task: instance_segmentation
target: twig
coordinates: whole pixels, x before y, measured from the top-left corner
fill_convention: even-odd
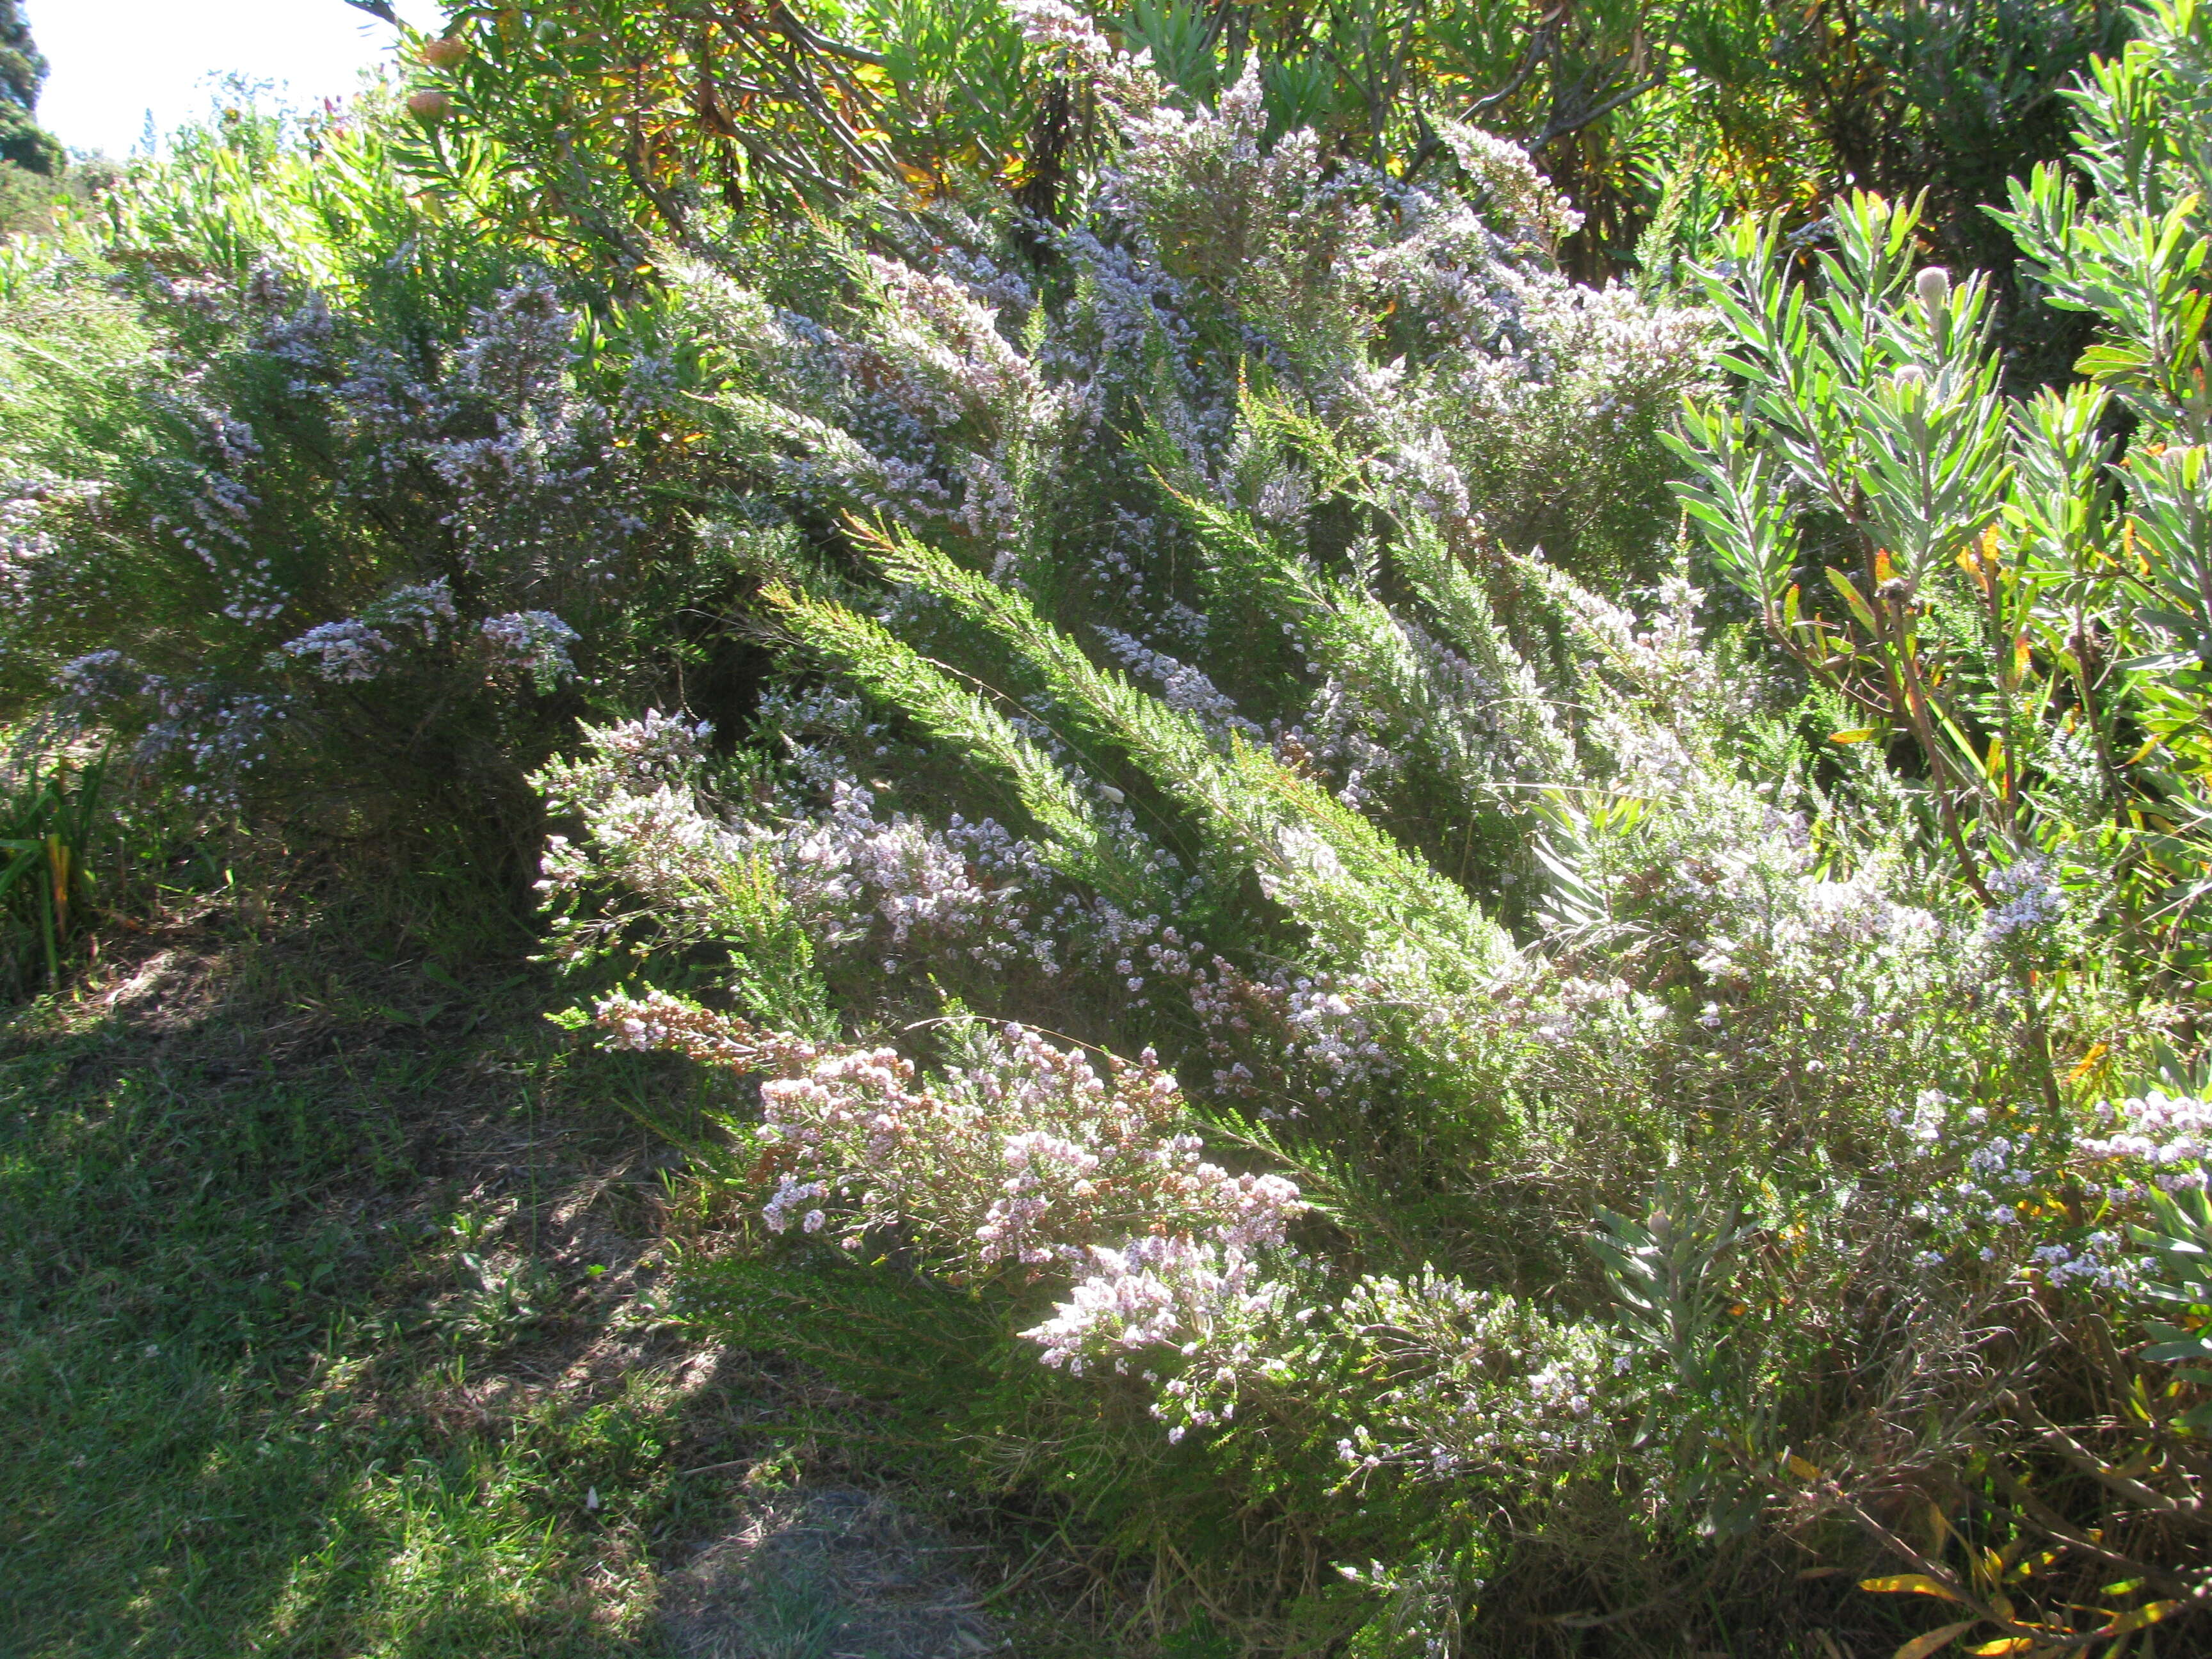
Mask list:
[[[2033,1526],[2054,1540],[2117,1567],[2142,1575],[2164,1595],[2188,1595],[2188,1587],[2182,1582],[2120,1551],[2094,1540],[2074,1527],[2039,1499],[2024,1482],[2001,1464],[1993,1462],[1992,1468],[2001,1486]]]
[[[1626,89],[1588,112],[1567,122],[1554,122],[1530,147],[1531,156],[1539,153],[1557,139],[1569,136],[1585,128],[1614,110],[1662,84],[1666,76],[1659,73]]]
[[[677,1471],[679,1477],[686,1476],[751,1466],[759,1460],[752,1458],[740,1458]]]
[[[2075,1468],[2116,1492],[2158,1512],[2203,1525],[2212,1525],[2197,1504],[2183,1505],[2168,1495],[2133,1479],[2117,1473],[2072,1437],[2015,1395],[2008,1400],[2036,1430],[2040,1439]]]

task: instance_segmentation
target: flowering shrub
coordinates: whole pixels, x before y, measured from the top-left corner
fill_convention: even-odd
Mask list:
[[[583,312],[526,261],[476,246],[410,204],[374,108],[289,141],[241,132],[195,141],[176,163],[142,167],[119,186],[104,232],[81,225],[67,252],[16,284],[0,318],[1,349],[28,360],[52,329],[81,331],[110,382],[96,400],[11,375],[5,578],[14,602],[0,619],[0,665],[15,714],[49,707],[62,722],[114,731],[205,805],[349,830],[361,813],[404,831],[467,821],[471,848],[497,867],[535,828],[523,774],[579,708],[654,675],[674,633],[640,634],[639,618],[717,580],[666,559],[685,529],[645,496],[676,385],[664,360],[636,341],[597,338]],[[209,234],[227,212],[233,234]]]
[[[746,246],[687,209],[696,177],[607,222],[622,267],[600,285],[473,235],[506,208],[469,144],[438,149],[439,207],[410,198],[373,118],[242,158],[141,173],[110,224],[0,270],[11,366],[52,332],[99,372],[46,404],[6,375],[0,666],[17,709],[115,729],[204,801],[367,821],[555,823],[540,870],[553,959],[585,981],[604,1040],[716,1071],[728,1145],[702,1162],[744,1218],[683,1273],[678,1310],[726,1337],[834,1326],[844,1372],[926,1396],[933,1468],[1091,1531],[1111,1586],[1206,1546],[1192,1595],[1249,1651],[1428,1655],[1691,1638],[1683,1609],[1808,1596],[1796,1553],[1965,1612],[1911,1643],[2081,1650],[2212,1606],[2200,1526],[2207,1241],[2201,1033],[2208,646],[2196,243],[2205,22],[2176,8],[2082,97],[2093,200],[2039,173],[2007,217],[2051,292],[2102,319],[2087,387],[2008,398],[1986,282],[1928,263],[1912,208],[1849,193],[1815,227],[1726,232],[1696,308],[1564,274],[1577,216],[1530,151],[1439,118],[1404,172],[1342,153],[1264,58],[1207,81],[1148,8],[1117,30],[1047,0],[990,21],[1063,83],[1017,208],[954,194]],[[481,108],[531,52],[471,36],[449,78]],[[682,125],[661,63],[586,114],[644,100],[653,146]],[[837,56],[781,12],[717,48]],[[897,1347],[919,1321],[962,1384],[941,1399]],[[615,183],[596,172],[542,222],[581,224]],[[885,134],[852,132],[854,171],[884,174]],[[1137,1594],[1148,1629],[1182,1592],[1156,1576]],[[811,122],[877,97],[853,78]],[[852,180],[777,174],[809,201]]]
[[[1364,1583],[1409,1641],[1457,1640],[1504,1534],[1426,1526],[1424,1507],[1473,1480],[1528,1528],[1586,1481],[1634,1480],[1644,1523],[1684,1536],[1756,1517],[1790,1437],[1856,1432],[1815,1414],[1823,1388],[1858,1362],[1834,1294],[1865,1258],[1901,1259],[1912,1238],[1887,1107],[1968,1076],[2016,1085],[1988,934],[1903,854],[1823,844],[1797,799],[1737,776],[1730,757],[1784,705],[1775,682],[1712,647],[1682,574],[1630,608],[1576,577],[1649,565],[1643,538],[1573,507],[1549,557],[1525,547],[1568,471],[1617,506],[1659,477],[1655,433],[1679,391],[1703,384],[1705,319],[1565,283],[1546,257],[1568,222],[1522,156],[1459,133],[1460,183],[1419,191],[1269,137],[1249,86],[1202,112],[1131,98],[1119,158],[1041,275],[988,245],[855,261],[842,305],[806,314],[694,266],[676,303],[725,357],[714,428],[757,470],[718,535],[745,550],[794,635],[860,693],[802,680],[769,691],[737,771],[682,751],[641,764],[645,728],[599,728],[540,781],[575,831],[547,860],[562,956],[580,966],[624,949],[736,1005],[740,1018],[641,991],[600,1005],[613,1038],[769,1077],[757,1117],[734,1115],[769,1235],[891,1246],[926,1273],[988,1288],[1038,1377],[1080,1377],[1177,1439],[1334,1448],[1274,1500],[1316,1569],[1363,1547],[1430,1565]],[[1650,1194],[1665,1168],[1690,1201],[1744,1213],[1662,1285],[1646,1341],[1583,1241],[1601,1209],[1667,1238]],[[871,514],[874,574],[801,550],[828,508]],[[882,1021],[927,1031],[944,1065],[828,1034]],[[1776,1161],[1849,1175],[1793,1198],[1751,1175]],[[1150,1059],[1102,1078],[1040,1028]]]
[[[2161,1444],[2197,1431],[2185,1273],[2202,1126],[2172,1087],[2098,1117],[2116,1071],[2189,1017],[2090,963],[2120,916],[2159,974],[2186,973],[2195,783],[2112,742],[2123,703],[2185,746],[2191,668],[2173,656],[2119,666],[2120,639],[2178,651],[2189,635],[2164,455],[2142,459],[2139,529],[2115,529],[2090,398],[2001,398],[1976,282],[1911,273],[1909,212],[1863,197],[1841,203],[1812,260],[1753,228],[1696,313],[1574,286],[1551,263],[1572,216],[1512,147],[1451,128],[1447,182],[1421,186],[1323,160],[1247,80],[1206,107],[1148,88],[1144,62],[1113,62],[1117,149],[1040,263],[973,228],[848,258],[849,287],[806,309],[693,265],[673,301],[721,363],[708,421],[753,470],[714,534],[739,549],[803,655],[759,708],[747,760],[638,765],[635,736],[602,728],[542,781],[580,828],[547,860],[565,957],[580,966],[624,948],[739,1018],[635,989],[601,1005],[612,1034],[771,1079],[731,1116],[769,1237],[873,1248],[979,1296],[1011,1344],[977,1456],[1076,1458],[1076,1384],[1163,1533],[1188,1515],[1172,1457],[1237,1472],[1238,1522],[1284,1567],[1243,1581],[1255,1629],[1283,1608],[1380,1653],[1512,1650],[1516,1600],[1632,1559],[1638,1583],[1695,1584],[1735,1541],[1783,1529],[1869,1573],[1898,1559],[2005,1641],[2106,1639],[2198,1605],[2201,1567],[2097,1497],[2124,1492],[2127,1431],[2092,1422],[2098,1390],[2134,1389]],[[1887,1518],[1909,1491],[1990,1548],[2046,1551],[2047,1589],[1902,1534]],[[1657,432],[1685,392],[1683,501],[1706,546],[1652,553]],[[2065,1600],[2116,1556],[2149,1585],[2100,1626]],[[1758,395],[1722,394],[1705,354],[1717,317]],[[738,1267],[695,1269],[700,1316],[726,1323]],[[1112,53],[1064,16],[1035,13],[1041,50]],[[1146,1060],[1101,1076],[1042,1030]],[[2154,538],[2136,585],[2111,574],[2106,544]],[[1967,1468],[2002,1471],[1989,1497],[1960,1497]],[[2114,1333],[2167,1334],[2133,1358]]]
[[[775,1036],[655,994],[642,1000],[617,996],[600,1004],[596,1017],[622,1047],[670,1048],[720,1065],[780,1073],[761,1087],[764,1113],[755,1135],[763,1167],[778,1183],[763,1213],[771,1231],[782,1232],[810,1200],[838,1206],[833,1231],[854,1249],[870,1229],[912,1220],[948,1242],[947,1270],[966,1277],[1007,1264],[1033,1270],[1081,1264],[1100,1239],[1134,1232],[1197,1239],[1237,1257],[1283,1242],[1285,1223],[1299,1210],[1296,1186],[1275,1176],[1233,1176],[1201,1158],[1198,1137],[1172,1132],[1184,1109],[1175,1082],[1151,1055],[1103,1081],[1085,1060],[1018,1027],[982,1041],[974,1061],[934,1089],[917,1090],[912,1065],[891,1050],[827,1052],[801,1039]],[[829,1210],[811,1206],[799,1219],[809,1234],[832,1225]]]
[[[747,1128],[757,1180],[774,1184],[759,1213],[770,1232],[825,1236],[855,1253],[871,1238],[899,1237],[956,1283],[999,1278],[1049,1285],[1060,1299],[1052,1316],[1019,1333],[1041,1348],[1042,1363],[1079,1376],[1096,1364],[1123,1375],[1140,1364],[1170,1438],[1234,1420],[1240,1384],[1296,1385],[1298,1374],[1285,1347],[1353,1349],[1387,1370],[1395,1385],[1377,1400],[1380,1424],[1416,1443],[1388,1443],[1363,1419],[1340,1443],[1353,1473],[1409,1460],[1435,1477],[1529,1455],[1547,1464],[1588,1440],[1604,1339],[1425,1272],[1417,1288],[1389,1279],[1361,1278],[1337,1306],[1294,1309],[1296,1258],[1285,1254],[1287,1229],[1306,1208],[1296,1184],[1275,1174],[1233,1173],[1207,1160],[1176,1084],[1148,1051],[1133,1066],[1112,1060],[1105,1079],[1082,1057],[1018,1026],[981,1036],[943,1080],[925,1085],[896,1049],[833,1049],[653,993],[604,999],[594,1017],[616,1047],[675,1051],[711,1066],[775,1075],[760,1085],[761,1117]],[[1506,1413],[1508,1424],[1482,1425],[1477,1409]]]

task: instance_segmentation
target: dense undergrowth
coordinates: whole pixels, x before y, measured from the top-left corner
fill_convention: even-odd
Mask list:
[[[249,836],[263,868],[327,867],[477,906],[486,961],[542,955],[566,983],[523,981],[588,1052],[673,1050],[648,1089],[703,1099],[666,1310],[700,1339],[781,1357],[877,1415],[886,1468],[1075,1570],[1067,1627],[1117,1653],[2182,1652],[2212,1600],[2203,1031],[2212,605],[2204,276],[2212,17],[2193,7],[1813,8],[1802,21],[1674,10],[1088,13],[1034,3],[810,12],[461,4],[398,88],[304,127],[240,108],[0,263],[0,394],[8,470],[0,680],[21,731],[5,838],[6,973],[52,994],[161,859]],[[250,1113],[210,1168],[292,1167]]]

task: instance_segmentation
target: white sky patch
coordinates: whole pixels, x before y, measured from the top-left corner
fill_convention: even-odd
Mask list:
[[[51,69],[37,111],[40,123],[72,149],[123,157],[139,145],[149,112],[161,134],[207,115],[216,101],[215,78],[234,71],[252,82],[276,83],[272,102],[309,112],[326,98],[344,99],[356,90],[362,71],[389,61],[397,34],[392,27],[339,0],[27,0],[22,9]],[[394,9],[416,27],[438,29],[444,14],[435,0],[397,0]]]

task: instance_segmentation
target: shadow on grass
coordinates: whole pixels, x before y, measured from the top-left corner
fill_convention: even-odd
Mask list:
[[[678,1480],[668,1449],[706,1375],[639,1299],[653,1278],[664,1148],[609,1103],[610,1079],[562,1052],[537,1018],[543,987],[485,1000],[421,967],[329,963],[312,939],[276,945],[202,939],[182,944],[100,995],[18,1011],[0,1031],[0,1454],[9,1501],[0,1510],[0,1651],[13,1656],[338,1654],[441,1656],[659,1654],[653,1553],[711,1523],[712,1487]]]

